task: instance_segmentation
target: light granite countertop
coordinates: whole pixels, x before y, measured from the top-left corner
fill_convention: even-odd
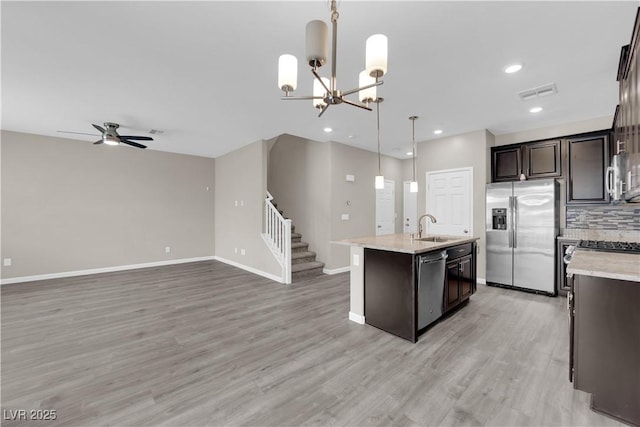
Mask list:
[[[480,238],[474,237],[448,236],[436,236],[448,239],[446,242],[434,242],[422,241],[415,239],[411,239],[409,234],[397,234],[351,238],[333,242],[339,244],[359,246],[366,248],[413,254],[422,253],[450,247],[478,240]],[[433,237],[433,235],[428,235],[427,237]]]
[[[571,274],[591,276],[630,281],[640,282],[640,254],[617,253],[598,251],[590,251],[577,249],[573,255],[571,262],[567,265],[567,273]]]

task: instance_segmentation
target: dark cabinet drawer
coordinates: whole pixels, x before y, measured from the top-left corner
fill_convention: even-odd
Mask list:
[[[469,244],[464,244],[447,249],[448,261],[450,261],[454,259],[459,258],[472,253],[472,243],[467,243]]]

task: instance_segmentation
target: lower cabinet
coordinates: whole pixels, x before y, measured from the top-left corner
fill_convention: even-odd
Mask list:
[[[573,275],[573,290],[569,298],[571,310],[570,319],[570,375],[573,379],[574,388],[591,394],[591,409],[609,415],[630,425],[640,425],[640,367],[638,363],[640,359],[640,346],[638,342],[640,335],[640,311],[637,306],[640,296],[640,283],[636,282],[581,275]]]
[[[454,248],[449,250],[449,260],[447,264],[445,280],[444,307],[445,313],[453,309],[460,304],[468,299],[476,290],[476,271],[474,263],[475,259],[473,255],[475,247],[475,245],[469,244]],[[456,253],[463,253],[463,256],[456,256]]]

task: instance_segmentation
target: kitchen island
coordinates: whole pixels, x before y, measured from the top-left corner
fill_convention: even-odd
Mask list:
[[[350,320],[363,324],[368,324],[416,343],[419,335],[442,315],[456,308],[469,299],[476,289],[476,242],[479,238],[455,236],[427,236],[422,239],[412,239],[408,233],[346,239],[335,243],[351,245],[350,260],[351,267],[350,288]]]
[[[591,393],[591,408],[632,425],[640,425],[640,364],[640,311],[637,306],[640,301],[640,254],[616,253],[576,249],[566,270],[571,277],[571,289],[569,293],[570,343],[570,368],[569,377],[576,389]]]

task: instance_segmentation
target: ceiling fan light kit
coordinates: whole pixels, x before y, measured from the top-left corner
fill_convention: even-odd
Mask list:
[[[291,95],[297,86],[297,60],[295,56],[289,54],[281,55],[278,62],[278,86],[284,93],[283,100],[312,100],[313,106],[320,109],[319,117],[323,115],[329,106],[343,103],[371,111],[368,102],[375,102],[376,97],[375,87],[384,83],[379,79],[387,73],[387,58],[388,46],[387,37],[381,34],[376,34],[368,38],[366,46],[365,72],[360,73],[359,87],[345,91],[337,90],[336,66],[337,48],[337,22],[339,17],[336,0],[331,0],[332,43],[331,60],[331,75],[330,79],[320,77],[317,70],[326,63],[328,55],[328,27],[325,22],[318,20],[311,21],[306,25],[305,35],[306,59],[314,76],[313,96],[295,97]],[[360,103],[349,100],[345,96],[359,92]],[[363,80],[363,73],[371,78]]]
[[[136,140],[153,141],[153,137],[126,135],[118,135],[117,130],[120,124],[109,122],[104,122],[104,128],[95,124],[91,124],[95,129],[102,133],[102,138],[94,143],[95,145],[104,144],[115,146],[121,143],[143,149],[148,147],[133,141]]]

